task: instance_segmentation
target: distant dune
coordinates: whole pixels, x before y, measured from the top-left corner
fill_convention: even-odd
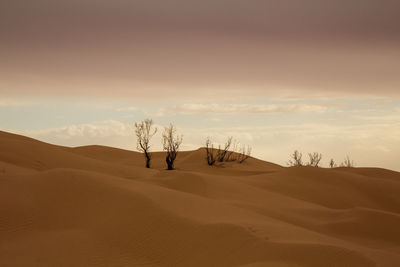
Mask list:
[[[367,267],[372,266],[400,266],[400,173],[377,168],[342,168],[330,169],[306,167],[287,168],[252,158],[242,164],[228,163],[218,167],[211,167],[206,164],[204,150],[181,152],[176,161],[177,170],[166,171],[162,152],[154,153],[152,169],[143,168],[144,160],[140,153],[101,146],[70,148],[48,144],[22,136],[0,132],[0,266],[234,266],[258,267],[333,266]]]

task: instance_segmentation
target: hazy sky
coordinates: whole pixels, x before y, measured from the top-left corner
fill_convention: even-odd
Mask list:
[[[400,157],[400,1],[342,0],[275,0],[217,0],[189,1],[147,0],[143,1],[121,0],[108,1],[100,0],[1,0],[0,7],[0,128],[28,135],[47,141],[70,146],[97,143],[134,149],[131,123],[152,116],[158,124],[175,123],[185,135],[186,149],[200,147],[206,135],[210,135],[220,142],[229,134],[253,146],[255,155],[284,165],[288,154],[295,149],[311,152],[317,150],[340,161],[347,155],[352,156],[358,165],[378,166],[400,169],[396,159]]]

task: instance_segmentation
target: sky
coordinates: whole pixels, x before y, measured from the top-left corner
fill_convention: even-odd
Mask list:
[[[336,0],[275,0],[205,0],[201,1],[181,0],[112,1],[98,0],[1,0],[0,8],[0,129],[33,137],[51,143],[70,146],[97,144],[136,149],[133,122],[152,117],[161,133],[163,126],[173,123],[184,136],[183,149],[196,149],[204,144],[207,135],[221,144],[229,135],[253,147],[253,156],[285,166],[295,148],[306,154],[310,152],[323,153],[323,163],[326,167],[331,157],[340,163],[348,154],[358,166],[383,167],[400,171],[400,41],[400,2],[389,0]],[[160,134],[154,137],[154,150],[161,149]]]

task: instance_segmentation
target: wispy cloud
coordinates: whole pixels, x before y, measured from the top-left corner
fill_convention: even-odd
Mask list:
[[[128,149],[134,149],[136,145],[134,137],[134,131],[132,125],[113,120],[106,120],[97,122],[82,124],[74,124],[61,127],[36,130],[24,130],[16,131],[10,130],[13,132],[25,135],[47,142],[60,145],[71,146],[96,145],[94,144],[111,146]]]
[[[138,108],[134,106],[131,106],[127,107],[121,107],[116,109],[116,111],[120,112],[123,111],[134,111],[138,110]]]
[[[171,112],[172,111],[184,114],[205,113],[233,114],[236,113],[291,113],[314,112],[325,112],[327,109],[327,107],[319,105],[295,104],[281,104],[261,105],[239,104],[218,104],[214,103],[212,104],[185,104],[173,106],[168,108]]]
[[[102,145],[134,150],[136,147],[136,139],[133,124],[125,123],[115,120],[106,120],[104,121],[100,121],[82,124],[73,124],[59,127],[35,130],[10,130],[8,131],[28,136],[43,141],[59,145],[69,146]],[[159,136],[154,141],[156,144],[154,149],[161,150],[161,143],[156,140]],[[155,125],[159,129],[163,128],[159,125]]]
[[[14,99],[4,98],[0,98],[0,107],[18,107],[34,105],[37,103],[29,101],[24,100]]]
[[[400,122],[400,114],[382,114],[384,115],[368,116],[356,116],[357,119],[359,119],[367,121],[387,122],[391,121],[396,122]]]
[[[164,117],[166,114],[165,109],[163,108],[161,108],[155,111],[144,111],[144,114],[149,117],[157,117],[155,118]]]
[[[86,124],[79,124],[66,126],[57,128],[53,128],[38,130],[30,130],[24,131],[31,136],[41,137],[42,136],[53,136],[58,138],[67,139],[84,136],[90,138],[101,138],[113,136],[125,136],[130,135],[132,131],[132,127],[127,124],[118,121],[110,120],[105,121],[97,122]]]

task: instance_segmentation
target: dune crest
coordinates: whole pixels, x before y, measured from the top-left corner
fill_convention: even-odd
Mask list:
[[[47,144],[33,139],[0,131],[0,266],[232,266],[255,267],[265,266],[284,267],[307,266],[350,266],[354,267],[383,266],[394,267],[400,265],[400,173],[383,169],[369,168],[345,168],[329,169],[306,167],[287,168],[252,158],[242,164],[228,163],[221,167],[207,166],[204,149],[179,153],[174,171],[165,171],[164,152],[154,153],[151,169],[145,169],[143,155],[136,152],[101,146],[90,146],[71,148]]]

